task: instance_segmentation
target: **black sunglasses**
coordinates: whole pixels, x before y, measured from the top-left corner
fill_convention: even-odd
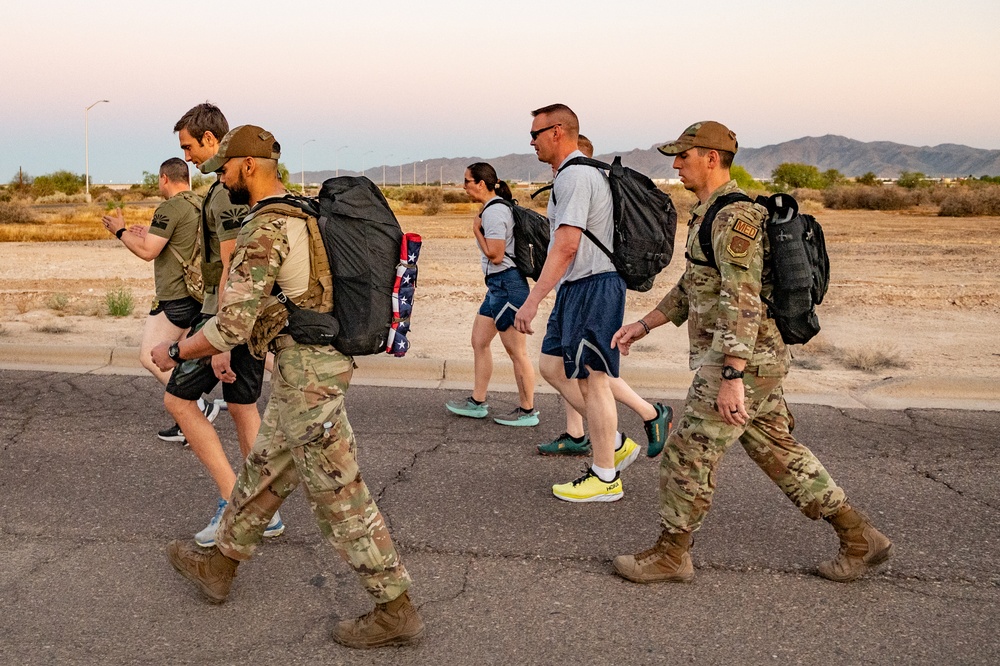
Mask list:
[[[557,123],[537,130],[533,130],[529,132],[532,140],[536,140],[541,134],[556,127],[561,126],[561,123]]]

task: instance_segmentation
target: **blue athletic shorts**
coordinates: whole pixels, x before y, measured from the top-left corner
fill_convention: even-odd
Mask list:
[[[497,331],[504,331],[512,326],[517,311],[527,298],[529,290],[525,277],[515,268],[510,268],[501,272],[492,274],[486,276],[487,293],[477,314],[493,318]]]
[[[617,272],[608,272],[561,284],[558,290],[555,303],[547,324],[546,334],[541,347],[541,354],[562,357],[567,379],[587,378],[590,369],[604,372],[612,377],[619,377],[619,350],[610,348],[611,339],[621,326],[623,322],[626,286]]]

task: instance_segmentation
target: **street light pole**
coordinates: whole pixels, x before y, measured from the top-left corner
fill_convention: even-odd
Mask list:
[[[336,157],[336,176],[339,177],[339,153],[340,151],[349,147],[348,145],[344,145],[339,148],[335,151]]]
[[[107,103],[110,101],[105,99],[106,100],[99,100],[85,108],[85,198],[87,203],[91,203],[91,197],[89,193],[89,110],[100,103]]]
[[[304,148],[308,143],[315,142],[315,139],[310,139],[303,143],[301,147],[301,160],[300,164],[301,168],[301,178],[302,194],[304,197],[306,193],[305,189],[304,174]]]
[[[428,164],[429,163],[425,162],[425,174],[424,185],[426,188],[428,181]]]
[[[413,186],[417,185],[416,184],[416,168],[417,162],[416,159],[413,163]]]
[[[393,156],[390,154],[383,159],[383,170],[382,187],[385,188],[386,184],[386,163],[388,159]]]
[[[374,148],[364,153],[362,156],[361,166],[364,166],[364,157],[373,152],[374,152]],[[362,169],[361,174],[363,178],[365,174],[365,169]]]

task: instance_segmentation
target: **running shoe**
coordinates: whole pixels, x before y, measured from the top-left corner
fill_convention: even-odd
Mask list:
[[[453,413],[462,416],[474,418],[485,418],[488,414],[488,404],[485,402],[477,404],[471,397],[465,399],[446,402],[447,409]]]
[[[640,448],[636,442],[622,433],[622,446],[614,452],[615,471],[621,472],[634,462],[640,453]]]
[[[536,426],[539,422],[539,413],[536,409],[526,410],[520,407],[517,407],[507,415],[502,417],[495,417],[494,421],[500,425],[513,426]]]
[[[602,481],[589,466],[582,477],[568,483],[552,485],[553,494],[559,499],[571,502],[612,502],[623,498],[623,490],[620,473],[616,473],[615,478],[609,482]]]
[[[577,442],[567,433],[563,433],[553,441],[541,444],[537,446],[538,454],[552,456],[558,455],[573,456],[585,456],[592,454],[592,449],[589,438],[585,435],[582,441]]]
[[[644,426],[648,441],[647,456],[651,458],[655,457],[662,452],[668,434],[672,423],[673,412],[671,407],[656,402],[655,407],[657,414],[653,419],[644,422]]]

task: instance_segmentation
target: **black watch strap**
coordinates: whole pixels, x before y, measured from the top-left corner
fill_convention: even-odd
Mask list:
[[[727,365],[722,368],[722,379],[728,380],[741,379],[744,375],[744,371],[739,370],[732,366]]]
[[[168,357],[175,361],[181,361],[179,346],[178,342],[174,342],[169,346],[167,351]]]

